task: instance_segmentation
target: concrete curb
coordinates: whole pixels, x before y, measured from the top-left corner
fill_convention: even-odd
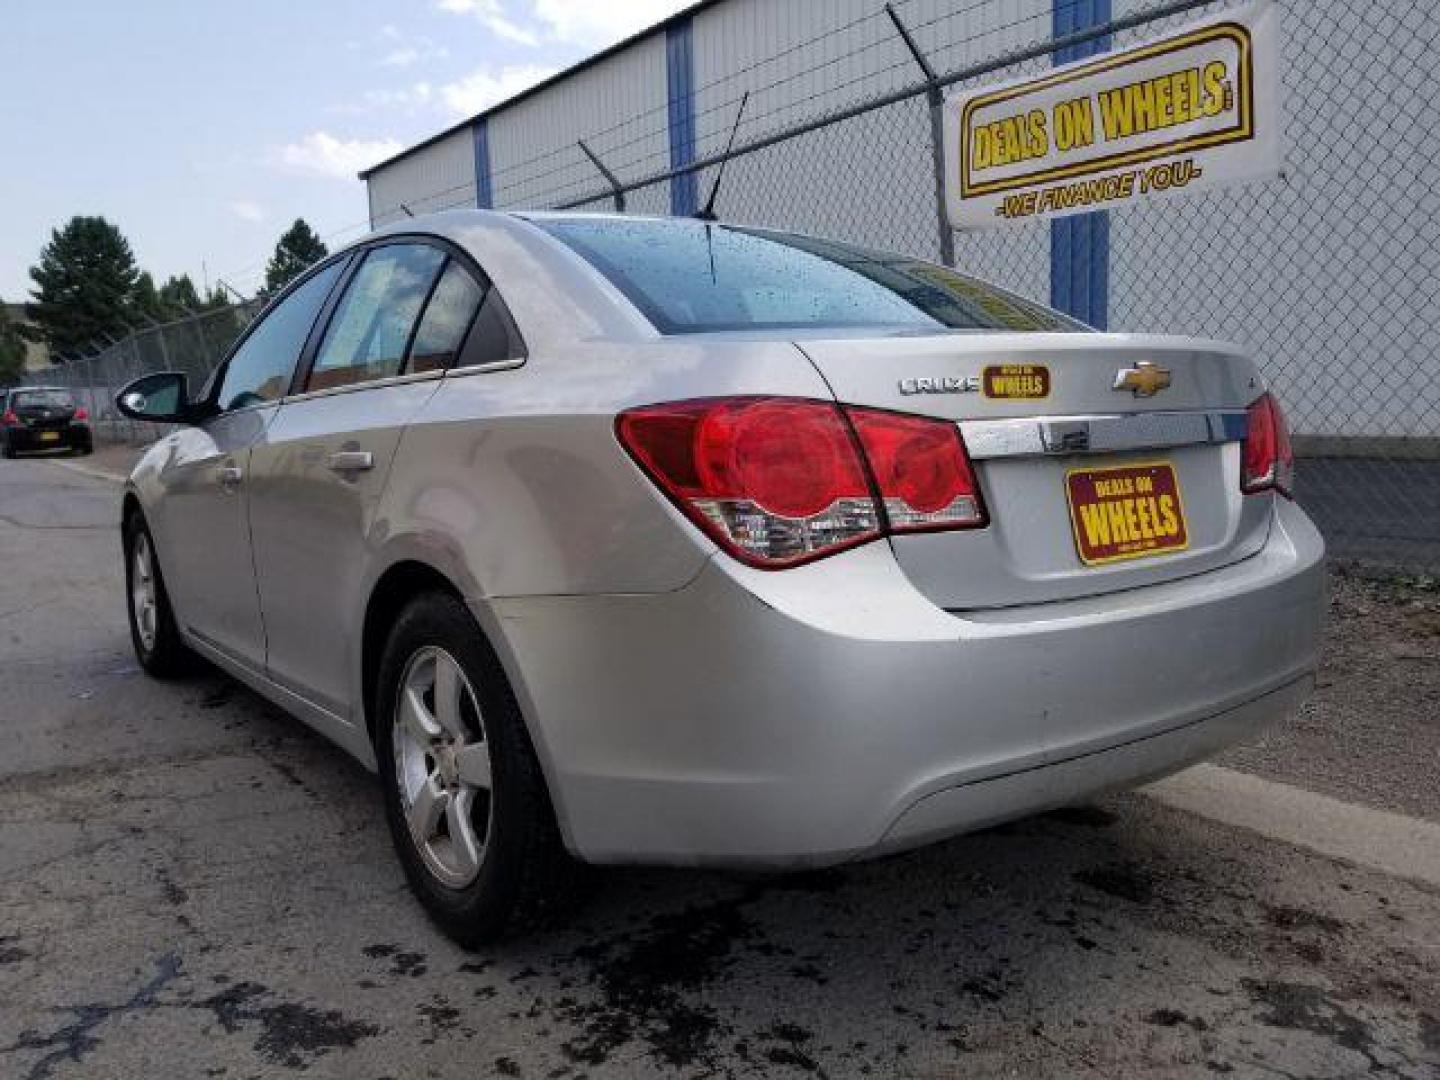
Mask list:
[[[1202,764],[1143,789],[1144,794],[1162,803],[1220,823],[1244,828],[1266,837],[1398,877],[1440,887],[1440,824],[1344,802],[1331,797],[1215,765]]]

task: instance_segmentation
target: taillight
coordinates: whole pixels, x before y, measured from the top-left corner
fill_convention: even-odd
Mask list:
[[[20,422],[17,414],[12,410],[7,410],[0,419],[0,422],[7,424],[17,424]]]
[[[1242,446],[1242,492],[1253,493],[1274,489],[1288,497],[1293,493],[1294,459],[1287,425],[1277,400],[1269,393],[1265,393],[1251,404],[1247,411],[1247,433]]]
[[[801,399],[748,397],[698,400],[638,408],[621,414],[617,422],[618,439],[661,490],[725,550],[750,565],[773,568],[797,565],[881,537],[884,533],[974,526],[986,520],[956,425],[922,418]]]
[[[82,406],[81,407],[77,407],[73,415],[73,421],[88,421],[88,410]]]
[[[929,531],[984,526],[986,519],[975,476],[958,428],[954,423],[857,407],[846,407],[845,411],[855,428],[881,497],[888,525],[892,532]]]

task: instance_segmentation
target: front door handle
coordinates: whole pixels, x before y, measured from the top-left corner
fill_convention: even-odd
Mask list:
[[[232,464],[221,467],[218,471],[218,479],[221,486],[227,489],[233,489],[242,482],[244,474],[241,468]]]
[[[369,451],[340,451],[331,454],[327,459],[327,467],[331,470],[338,473],[350,473],[371,470],[374,466],[373,454]]]

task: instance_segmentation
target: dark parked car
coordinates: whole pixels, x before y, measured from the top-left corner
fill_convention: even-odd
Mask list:
[[[0,430],[3,434],[3,456],[10,459],[22,452],[42,451],[66,448],[82,454],[89,454],[93,448],[93,438],[86,409],[78,404],[69,390],[62,388],[38,387],[23,387],[0,392]]]

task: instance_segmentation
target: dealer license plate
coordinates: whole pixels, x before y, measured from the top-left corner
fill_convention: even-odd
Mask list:
[[[1073,469],[1066,474],[1066,490],[1077,553],[1082,563],[1091,566],[1185,550],[1190,542],[1178,480],[1173,466],[1165,461],[1094,469]]]
[[[44,442],[58,442],[60,438],[60,433],[53,431],[44,431],[39,434],[39,441]]]

